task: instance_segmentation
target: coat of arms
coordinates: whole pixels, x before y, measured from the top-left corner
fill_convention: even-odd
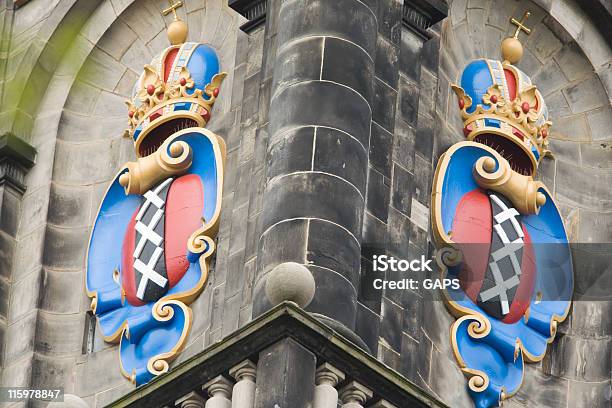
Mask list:
[[[187,32],[184,22],[176,20],[168,29],[172,44],[145,67],[133,90],[132,100],[128,102],[129,127],[125,133],[134,140],[137,161],[127,163],[114,178],[101,204],[90,239],[87,261],[86,287],[104,339],[109,342],[120,343],[121,372],[138,386],[169,370],[169,363],[183,347],[191,326],[191,310],[188,306],[202,291],[207,278],[210,258],[215,248],[213,239],[217,232],[222,192],[225,146],[223,139],[204,128],[208,121],[225,73],[219,73],[219,60],[214,50],[208,45],[185,41]]]
[[[558,322],[563,321],[569,310],[573,288],[573,273],[570,249],[561,216],[546,186],[535,178],[539,163],[547,153],[547,137],[551,124],[544,99],[526,74],[513,65],[520,59],[523,49],[517,37],[521,29],[527,30],[522,23],[512,19],[519,26],[516,34],[502,43],[503,62],[485,59],[474,60],[463,70],[459,86],[453,86],[464,123],[464,131],[467,141],[454,144],[440,157],[434,178],[432,197],[432,228],[444,274],[460,279],[461,289],[445,291],[445,299],[450,310],[458,319],[451,328],[451,340],[456,359],[469,380],[468,389],[477,407],[485,408],[499,405],[518,390],[523,380],[524,361],[538,361],[543,358],[548,344],[554,340]]]

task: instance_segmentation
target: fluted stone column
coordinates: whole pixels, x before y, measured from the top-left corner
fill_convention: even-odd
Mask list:
[[[256,376],[256,365],[249,360],[245,360],[245,361],[230,369],[230,375],[234,377],[236,381],[236,383],[233,388],[232,397],[232,408],[253,408],[255,396],[256,386],[255,382]]]
[[[231,403],[232,383],[223,376],[220,375],[206,383],[202,388],[208,391],[210,398],[206,401],[205,408],[231,408]]]
[[[316,386],[314,392],[314,399],[313,408],[337,408],[338,400],[338,392],[335,387],[345,378],[344,374],[333,366],[327,363],[325,363],[318,367],[315,376],[315,382]]]
[[[373,392],[369,389],[356,381],[352,381],[344,387],[340,392],[340,396],[342,403],[342,408],[364,408],[365,403],[373,396]]]
[[[373,73],[377,27],[375,14],[367,4],[376,2],[352,0],[286,0],[281,2],[278,19],[277,50],[271,98],[266,180],[263,205],[262,226],[257,258],[258,270],[255,291],[254,316],[271,307],[264,293],[266,276],[275,266],[284,262],[294,262],[307,265],[316,281],[316,293],[307,310],[328,316],[354,330],[357,290],[360,278],[360,241],[363,215],[370,132]]]

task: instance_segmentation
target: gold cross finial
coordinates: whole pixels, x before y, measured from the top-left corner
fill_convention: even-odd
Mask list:
[[[529,18],[531,14],[530,11],[526,11],[524,14],[523,18],[519,21],[515,18],[511,18],[511,23],[517,26],[517,28],[513,37],[516,39],[518,39],[519,34],[521,30],[525,32],[528,36],[531,32],[531,29],[527,28],[524,24],[525,21]]]
[[[180,0],[175,3],[174,4],[174,0],[168,0],[169,6],[169,7],[163,10],[162,9],[162,14],[165,16],[172,12],[174,16],[175,21],[179,19],[176,10],[177,9],[183,6],[183,2],[184,1]]]

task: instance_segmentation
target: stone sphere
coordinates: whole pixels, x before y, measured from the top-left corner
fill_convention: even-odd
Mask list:
[[[273,306],[277,305],[285,301],[292,301],[304,309],[312,300],[315,293],[315,281],[313,276],[309,269],[303,265],[293,262],[287,262],[277,265],[269,274],[265,286],[265,291],[266,295]]]
[[[79,397],[72,394],[64,394],[64,402],[52,402],[47,405],[48,408],[89,408],[89,406]]]

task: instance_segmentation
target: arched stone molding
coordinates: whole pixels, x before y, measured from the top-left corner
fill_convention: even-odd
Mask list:
[[[28,104],[25,92],[16,106],[33,117],[28,139],[39,150],[38,164],[27,176],[28,190],[22,201],[16,254],[14,258],[5,365],[2,375],[3,384],[19,386],[35,385],[60,385],[80,396],[90,396],[116,386],[99,397],[107,403],[128,390],[119,370],[117,352],[113,347],[88,355],[81,355],[84,323],[88,302],[83,292],[84,259],[87,239],[100,199],[112,174],[133,155],[131,141],[120,137],[127,122],[124,100],[143,65],[150,62],[151,56],[168,45],[164,28],[173,17],[162,17],[160,10],[168,5],[163,0],[110,0],[99,2],[78,0],[63,3],[52,10],[36,35],[42,39],[26,51],[22,61],[31,60],[19,73],[25,78],[33,77],[43,64],[49,73],[47,81],[30,83],[38,103]],[[190,23],[190,40],[209,42],[218,50],[223,68],[229,73],[221,90],[223,97],[214,108],[212,127],[232,109],[232,86],[239,25],[243,20],[221,0],[190,0],[179,12],[180,17]],[[62,27],[77,17],[81,18],[78,32],[65,40],[65,50],[59,58],[42,59],[52,53],[53,39],[62,33]],[[107,46],[126,45],[117,34],[122,28],[130,32],[133,43],[124,50],[112,50]],[[91,112],[80,112],[80,121],[70,115],[87,104],[82,101],[93,94],[97,99],[91,103]],[[113,85],[111,61],[124,68]],[[97,6],[88,13],[82,13],[83,6],[93,4]],[[37,2],[31,2],[15,12],[24,12],[26,7],[37,7]],[[201,351],[203,344],[201,337],[193,352]],[[96,119],[93,114],[96,108],[105,110]],[[62,377],[65,384],[55,384]]]

